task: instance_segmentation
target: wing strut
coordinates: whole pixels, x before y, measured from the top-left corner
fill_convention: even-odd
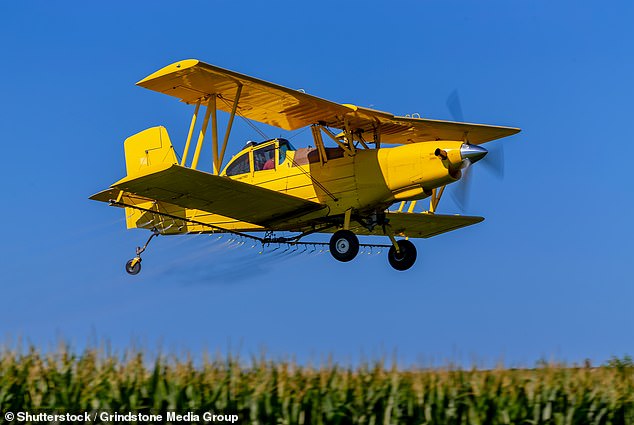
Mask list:
[[[219,145],[217,111],[217,99],[219,99],[229,106],[227,100],[219,94],[213,94],[201,98],[197,100],[195,108],[190,125],[181,163],[181,166],[186,166],[187,158],[201,103],[205,100],[207,101],[205,116],[198,137],[192,162],[189,168],[197,169],[209,122],[211,121],[212,145],[213,162],[212,163],[213,174],[218,175],[221,171],[228,142],[237,110],[242,90],[242,84],[237,86],[235,97],[232,103],[230,115],[221,147]]]
[[[431,214],[435,213],[446,186],[441,186],[443,187],[433,189],[430,199],[429,211],[423,211],[423,213]],[[410,201],[407,211],[409,213],[413,213],[417,202],[415,199],[414,201]],[[397,212],[403,212],[408,201],[402,201],[399,206]]]
[[[211,106],[212,122],[212,142],[213,162],[212,164],[213,174],[217,175],[219,173],[217,169],[218,155],[218,140],[217,117],[217,96],[215,93],[211,95],[209,108]]]
[[[221,151],[216,168],[218,170],[217,174],[220,172],[224,158],[228,141],[232,126],[237,110],[238,103],[242,92],[242,84],[238,84],[236,95],[234,100],[226,130]],[[221,96],[220,98],[222,101],[226,102]]]
[[[211,112],[211,98],[207,104],[206,111],[202,127],[200,130],[191,166],[191,168],[195,170],[197,167],[206,132]],[[215,96],[213,96],[214,102],[213,106],[215,110]]]
[[[322,166],[328,161],[323,140],[321,133],[320,127],[316,125],[312,125],[311,130],[313,137],[314,143],[318,150],[320,162]]]
[[[432,194],[430,200],[429,213],[435,213],[437,207],[443,194],[446,187],[447,186],[441,186],[443,187],[433,189]]]
[[[186,166],[186,161],[192,137],[197,119],[198,114],[201,102],[199,99],[196,104],[195,110],[193,114],[189,129],[187,138],[183,154],[181,161],[181,166]]]
[[[322,131],[327,135],[341,148],[350,156],[354,156],[355,152],[353,143],[344,143],[339,140],[330,130],[322,125],[318,125],[317,128]],[[350,132],[346,132],[347,135]],[[349,137],[348,140],[352,140]]]

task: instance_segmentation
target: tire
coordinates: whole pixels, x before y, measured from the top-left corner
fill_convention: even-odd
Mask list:
[[[349,230],[339,230],[332,235],[329,246],[331,255],[337,260],[343,262],[348,262],[355,258],[359,251],[359,242],[357,236]]]
[[[397,253],[395,247],[391,246],[388,253],[388,261],[393,268],[399,271],[404,271],[412,267],[416,260],[417,256],[417,251],[415,245],[408,240],[399,240],[397,243],[399,247],[400,253]]]
[[[126,272],[131,275],[135,275],[139,273],[141,270],[141,263],[140,258],[133,266],[132,264],[134,260],[135,259],[132,259],[126,262],[125,268]]]

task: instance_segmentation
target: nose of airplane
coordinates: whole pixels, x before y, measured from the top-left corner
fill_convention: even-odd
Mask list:
[[[488,153],[487,149],[477,145],[463,144],[460,149],[460,153],[463,160],[469,159],[470,163],[474,163],[481,159]]]

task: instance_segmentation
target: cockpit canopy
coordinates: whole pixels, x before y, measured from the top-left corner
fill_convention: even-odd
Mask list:
[[[229,176],[233,176],[253,172],[273,170],[278,166],[284,163],[286,159],[286,152],[290,150],[295,152],[295,149],[288,140],[280,138],[267,140],[259,143],[249,141],[245,146],[228,164],[223,174]]]

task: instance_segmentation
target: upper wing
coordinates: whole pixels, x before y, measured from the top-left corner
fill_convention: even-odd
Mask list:
[[[321,121],[330,122],[335,116],[343,116],[352,110],[348,107],[298,91],[198,61],[192,58],[169,65],[150,75],[137,83],[139,86],[180,98],[183,102],[194,103],[204,97],[214,94],[218,95],[217,108],[226,112],[231,111],[238,87],[242,86],[238,107],[238,112],[247,118],[287,130],[292,130],[310,125]]]
[[[485,218],[473,216],[448,215],[417,213],[387,212],[386,218],[391,229],[394,233],[398,235],[416,238],[427,238],[481,222]],[[378,226],[371,231],[363,227],[353,229],[355,233],[366,235],[383,235],[383,230]]]
[[[139,176],[127,177],[113,184],[111,187],[146,198],[170,203],[181,207],[201,210],[264,226],[271,223],[300,216],[307,213],[321,209],[323,205],[292,196],[204,172],[170,164],[165,164],[147,170],[151,173]]]
[[[345,105],[355,110],[346,116],[350,127],[354,129],[359,129],[370,135],[370,140],[374,131],[379,131],[381,143],[405,144],[441,140],[453,140],[457,141],[466,140],[473,144],[479,144],[505,137],[518,133],[520,129],[511,127],[507,127],[468,123],[397,116],[384,112],[352,105]]]
[[[174,63],[155,72],[137,83],[140,86],[176,97],[187,103],[195,103],[200,99],[214,94],[218,97],[217,108],[230,113],[239,85],[242,89],[237,111],[244,117],[287,130],[291,130],[319,123],[338,129],[344,129],[347,123],[351,130],[366,133],[366,140],[371,140],[375,132],[379,134],[381,142],[403,144],[439,140],[460,140],[467,139],[474,145],[514,134],[520,131],[516,128],[454,122],[395,116],[393,114],[348,104],[340,104],[292,89],[204,63],[194,59],[190,59]]]

